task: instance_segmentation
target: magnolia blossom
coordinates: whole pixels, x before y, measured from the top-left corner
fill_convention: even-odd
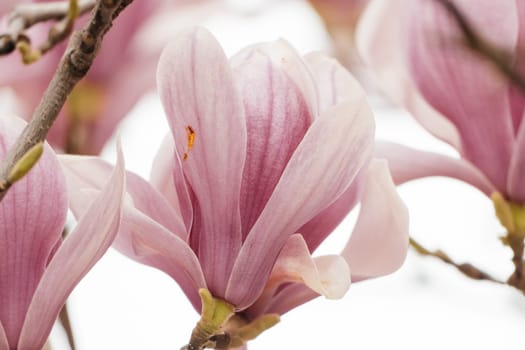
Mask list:
[[[42,157],[28,175],[14,184],[0,203],[0,349],[34,350],[42,348],[48,337],[54,322],[67,297],[75,286],[110,246],[119,228],[121,206],[124,189],[122,160],[119,162],[108,184],[104,186],[100,196],[96,197],[79,221],[75,229],[63,240],[62,235],[68,207],[65,179],[55,155],[50,147],[46,145]],[[26,123],[19,119],[1,117],[0,122],[0,158],[4,157],[7,149],[11,146]]]
[[[386,144],[379,147],[379,153],[391,159],[391,164],[396,182],[401,182],[420,177],[434,175],[450,176],[470,183],[488,196],[498,192],[508,200],[520,203],[525,203],[525,154],[525,128],[522,122],[525,109],[524,92],[517,89],[486,59],[474,53],[467,48],[457,24],[442,5],[435,1],[376,0],[365,14],[359,30],[359,46],[365,60],[373,69],[389,97],[409,110],[418,121],[432,134],[453,146],[461,156],[461,160],[436,154],[414,150],[400,145]],[[525,5],[524,1],[508,0],[495,2],[490,0],[472,1],[454,1],[479,35],[512,54],[514,68],[524,72]]]
[[[196,308],[200,308],[199,289],[207,288],[213,296],[232,305],[236,314],[222,329],[233,333],[269,314],[279,315],[319,295],[337,299],[345,294],[351,282],[384,275],[394,271],[403,263],[408,245],[406,209],[396,193],[385,162],[371,159],[373,148],[374,122],[363,92],[356,81],[335,61],[317,53],[301,57],[284,41],[249,47],[228,60],[218,43],[206,30],[198,29],[180,35],[163,51],[158,68],[158,87],[171,130],[155,160],[150,183],[131,173],[127,175],[128,198],[123,215],[123,225],[115,244],[118,249],[135,260],[162,269],[176,280]],[[107,173],[110,167],[100,159],[66,155],[62,160],[71,187],[73,211],[79,215],[90,200],[84,196],[86,189],[101,188],[96,176]],[[311,254],[360,200],[363,208],[348,244],[339,254],[312,258]]]
[[[180,18],[175,16],[181,5],[189,5],[189,1],[135,1],[120,14],[111,30],[106,35],[99,53],[86,77],[76,86],[49,134],[49,140],[53,146],[70,153],[98,154],[106,141],[112,134],[117,124],[146,92],[154,88],[155,80],[155,68],[161,46],[156,43],[157,37],[145,37],[142,33],[156,16],[170,14],[174,23]],[[15,91],[19,100],[19,111],[26,119],[30,118],[58,65],[66,45],[64,44],[46,53],[40,60],[28,66],[23,64],[18,54],[0,58],[0,87],[9,87]],[[47,38],[49,27],[47,23],[38,25],[29,31],[29,35],[35,48]],[[85,17],[78,20],[78,27],[85,22]],[[163,30],[173,30],[173,25]]]

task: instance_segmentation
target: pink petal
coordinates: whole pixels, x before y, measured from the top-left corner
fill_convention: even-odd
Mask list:
[[[241,192],[241,198],[240,202],[243,238],[245,238],[260,214],[278,182],[283,171],[292,155],[308,129],[311,119],[304,97],[299,89],[286,73],[279,62],[273,62],[272,59],[259,51],[254,50],[250,55],[234,68],[234,72],[239,90],[242,94],[246,117],[247,136],[246,155]]]
[[[125,185],[125,175],[123,158],[119,149],[117,166],[106,186],[102,189],[101,193],[81,218],[75,228],[57,251],[47,267],[33,296],[21,333],[18,345],[18,349],[38,349],[42,347],[47,339],[56,318],[62,306],[72,290],[81,279],[102,256],[111,245],[119,228],[121,216],[121,208]]]
[[[185,176],[194,194],[199,207],[202,218],[199,233],[192,229],[192,235],[197,235],[191,242],[198,241],[199,246],[194,248],[198,253],[209,287],[213,294],[219,297],[223,296],[226,285],[226,278],[229,274],[241,245],[241,232],[239,206],[239,198],[246,147],[246,131],[243,107],[233,77],[229,63],[219,45],[209,32],[203,29],[196,29],[180,35],[164,50],[159,63],[158,74],[158,84],[161,97],[175,141],[177,153],[182,165]],[[189,136],[194,135],[194,142]]]
[[[515,129],[517,130],[516,141],[510,164],[507,182],[507,193],[511,199],[521,202],[525,201],[525,185],[523,185],[523,177],[525,174],[525,156],[523,152],[525,148],[525,127],[522,122],[525,111],[525,95],[522,89],[511,85],[509,95]],[[519,33],[516,51],[514,66],[522,75],[525,74],[525,58],[523,55],[525,48],[525,2],[521,1],[516,1],[518,11],[517,13],[519,20]]]
[[[525,2],[521,1],[516,1],[516,6],[517,8],[516,15],[518,19],[519,28],[517,41],[513,59],[514,59],[513,66],[523,76],[525,73],[525,58],[523,54],[525,47]],[[511,84],[509,93],[510,105],[512,113],[513,123],[515,133],[518,134],[521,126],[525,109],[525,95],[521,88]]]
[[[451,122],[438,113],[423,99],[408,72],[407,61],[403,53],[403,36],[404,24],[412,3],[406,0],[376,0],[371,2],[363,14],[359,23],[356,38],[359,53],[367,66],[372,70],[372,74],[376,84],[386,96],[395,103],[404,107],[431,133],[435,136],[461,151],[461,144],[460,137],[456,128]]]
[[[303,284],[299,284],[295,283],[286,286],[273,297],[265,312],[270,313],[276,313],[282,315],[291,310],[309,301],[318,297],[320,295],[315,292]]]
[[[370,164],[361,203],[361,210],[354,230],[342,254],[350,266],[353,281],[385,275],[393,272],[401,266],[405,259],[408,247],[408,210],[397,193],[385,160],[375,160]]]
[[[187,236],[186,228],[179,214],[172,209],[164,197],[148,183],[133,173],[127,171],[127,198],[122,215],[122,222],[113,246],[128,257],[147,265],[153,266],[167,273],[177,281],[197,310],[199,306],[199,300],[198,289],[206,286],[197,258],[185,240]],[[61,160],[73,193],[70,195],[73,211],[78,218],[85,211],[83,207],[92,202],[92,198],[101,190],[102,179],[107,178],[112,166],[95,157],[76,156],[62,156]],[[88,178],[84,174],[93,174]]]
[[[508,102],[508,81],[494,69],[492,65],[471,52],[458,39],[461,35],[457,27],[443,6],[433,1],[416,1],[411,10],[410,26],[406,37],[412,74],[423,95],[432,106],[455,124],[462,138],[462,154],[485,173],[490,180],[503,192],[506,187],[507,172],[511,155],[514,136],[511,113]],[[516,18],[512,15],[516,10],[514,1],[495,2],[487,0],[473,2],[465,1],[457,1],[463,13],[467,14],[481,34],[497,43],[501,47],[512,49],[516,43],[517,25]]]
[[[339,103],[346,101],[354,101],[358,104],[363,95],[354,93],[362,89],[358,81],[336,60],[320,53],[314,52],[306,55],[305,60],[313,75],[318,93],[319,105],[321,112],[326,110]]]
[[[313,74],[320,97],[320,106],[321,110],[325,110],[339,103],[352,101],[358,103],[361,98],[363,93],[355,93],[362,90],[356,79],[343,67],[335,60],[319,53],[311,53],[305,56],[306,61]],[[327,208],[298,230],[303,236],[308,245],[310,251],[314,251],[321,242],[328,236],[350,211],[354,206],[358,200],[361,186],[359,176],[344,194]]]
[[[165,272],[175,280],[191,301],[196,310],[200,310],[200,298],[198,292],[199,288],[206,288],[206,282],[197,257],[186,242],[152,219],[128,204],[125,207],[121,229],[114,245],[117,249],[136,261],[155,267]]]
[[[346,293],[351,283],[349,267],[345,260],[339,255],[318,257],[314,259],[311,255],[307,245],[303,238],[300,234],[295,234],[290,237],[281,251],[276,261],[262,295],[258,299],[255,305],[252,305],[247,311],[250,317],[256,317],[267,312],[266,307],[271,303],[273,307],[278,307],[270,301],[278,289],[284,285],[291,283],[300,283],[305,285],[317,294],[322,295],[330,299],[339,299]]]
[[[6,350],[10,348],[6,334],[3,327],[2,323],[0,321],[0,349],[6,349]]]
[[[242,309],[250,305],[261,291],[279,252],[290,235],[337,199],[351,184],[359,170],[369,159],[372,148],[374,125],[372,114],[364,98],[358,103],[341,104],[329,110],[314,122],[289,162],[275,190],[244,243],[229,281],[226,299]]]
[[[180,164],[176,164],[174,142],[170,133],[165,138],[153,162],[150,178],[150,184],[164,196],[171,205],[175,211],[180,213],[184,221],[187,231],[190,232],[193,218],[193,210],[189,192],[184,177]]]
[[[109,178],[112,168],[110,164],[99,158],[95,157],[62,155],[60,161],[68,182],[70,206],[77,219],[84,214],[94,197],[90,194],[89,190],[102,190],[105,182]],[[165,198],[147,182],[132,172],[126,172],[126,190],[136,208],[185,240],[188,235],[179,213],[173,210]]]
[[[458,159],[436,153],[417,150],[399,144],[388,142],[377,142],[375,155],[379,158],[385,158],[388,160],[391,173],[395,183],[400,184],[415,179],[432,176],[444,176],[454,178],[465,182],[473,186],[489,196],[496,190],[494,186],[481,171],[465,160]]]
[[[251,60],[254,54],[261,54],[269,59],[278,67],[285,72],[288,77],[293,81],[300,91],[309,109],[309,115],[312,119],[317,117],[320,113],[318,100],[319,98],[318,93],[312,73],[304,60],[290,44],[284,40],[279,40],[274,42],[259,44],[248,47],[240,52],[231,59],[232,65],[234,67],[245,65],[247,61]]]
[[[506,191],[508,196],[513,200],[521,203],[525,202],[525,185],[523,181],[525,174],[525,124],[522,123],[514,147],[509,169]]]
[[[46,143],[42,157],[36,165],[26,177],[14,184],[0,203],[0,266],[0,317],[8,342],[12,347],[16,347],[24,319],[33,295],[56,246],[60,244],[62,231],[67,213],[67,207],[66,184],[55,155],[51,148]],[[3,158],[7,150],[12,144],[25,125],[23,121],[17,118],[0,117],[0,158]]]
[[[355,206],[359,200],[362,191],[363,173],[365,173],[361,170],[349,188],[333,203],[300,228],[297,232],[300,232],[307,243],[310,251],[314,251],[324,240],[342,221]]]

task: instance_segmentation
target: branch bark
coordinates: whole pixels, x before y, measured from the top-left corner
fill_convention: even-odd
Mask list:
[[[67,19],[71,4],[69,0],[65,1],[21,4],[15,7],[15,8],[8,17],[8,22],[7,31],[0,36],[0,55],[6,55],[14,51],[18,43],[23,42],[28,42],[29,38],[25,35],[24,31],[39,23],[51,20],[59,21],[50,32],[48,40],[41,47],[42,51],[47,51],[67,36],[72,28],[67,27],[69,23]],[[94,8],[97,0],[78,0],[78,15],[85,14]]]
[[[505,282],[498,280],[487,273],[472,265],[473,264],[465,263],[460,264],[454,261],[444,252],[439,250],[435,251],[431,251],[423,246],[410,236],[410,245],[420,254],[424,256],[431,256],[437,258],[446,263],[454,267],[463,274],[470,278],[477,280],[484,280],[500,284],[506,284]]]
[[[32,117],[31,121],[22,132],[17,141],[9,151],[0,166],[0,183],[5,182],[10,171],[20,158],[39,142],[44,141],[48,132],[59,113],[67,98],[77,83],[86,75],[92,64],[106,32],[111,28],[113,21],[133,0],[97,0],[90,20],[85,27],[74,33],[54,75],[50,83]],[[4,197],[10,186],[0,190],[0,201]]]

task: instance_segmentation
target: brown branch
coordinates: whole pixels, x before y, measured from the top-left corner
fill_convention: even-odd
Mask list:
[[[466,46],[475,53],[483,57],[493,64],[497,70],[507,78],[517,87],[525,92],[525,76],[513,67],[513,59],[514,55],[506,49],[499,47],[481,36],[476,30],[470,21],[454,3],[450,0],[435,0],[444,7],[452,18],[456,23],[464,36]]]
[[[511,248],[513,252],[513,256],[512,261],[515,267],[513,274],[509,278],[507,282],[510,285],[521,291],[521,292],[525,294],[525,284],[524,263],[523,259],[525,246],[523,236],[519,235],[508,234],[505,240],[506,244]]]
[[[14,51],[18,44],[28,45],[30,38],[25,34],[25,30],[39,23],[51,20],[58,21],[50,30],[47,40],[39,47],[38,51],[44,53],[48,51],[57,44],[65,40],[72,30],[72,26],[74,17],[87,13],[94,8],[97,0],[78,0],[75,16],[70,16],[71,4],[69,0],[55,2],[31,3],[18,5],[8,16],[8,25],[7,30],[4,34],[0,35],[0,55],[6,55]]]
[[[92,64],[106,32],[110,29],[113,19],[134,0],[98,0],[94,9],[90,20],[83,29],[74,33],[66,51],[59,64],[58,68],[34,113],[30,123],[25,128],[15,144],[10,149],[0,166],[0,183],[4,182],[13,167],[22,156],[37,143],[43,141],[69,95],[77,83],[86,75]],[[0,200],[4,197],[9,187],[0,190]]]
[[[420,254],[424,256],[430,256],[435,257],[448,264],[454,267],[463,274],[470,278],[477,280],[484,280],[500,284],[506,284],[505,282],[498,280],[487,273],[472,265],[468,263],[459,264],[453,261],[447,254],[440,250],[435,251],[431,251],[424,247],[419,243],[411,237],[410,237],[409,241],[411,246]]]

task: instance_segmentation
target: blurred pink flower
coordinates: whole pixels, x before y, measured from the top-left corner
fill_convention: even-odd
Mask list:
[[[160,54],[160,45],[156,44],[157,38],[153,37],[149,38],[143,36],[141,32],[158,15],[170,14],[173,22],[179,21],[178,11],[182,5],[190,5],[191,1],[135,1],[118,17],[113,26],[104,39],[101,50],[86,77],[75,88],[49,134],[49,141],[54,147],[70,153],[98,154],[118,123],[144,94],[154,88],[156,63]],[[56,69],[65,47],[63,44],[49,52],[39,61],[29,66],[23,65],[18,54],[0,58],[0,87],[11,87],[18,95],[20,108],[17,112],[29,119]],[[40,24],[28,32],[35,46],[47,38],[48,24]],[[163,29],[169,31],[173,29],[173,25]],[[86,22],[83,17],[78,23]],[[204,1],[193,1],[198,4]],[[151,47],[159,47],[156,51]]]
[[[358,17],[366,6],[369,0],[308,0],[311,4],[318,12],[325,22],[330,25],[330,24],[341,26],[355,27]]]
[[[172,133],[165,141],[156,158],[150,183],[128,172],[128,201],[123,213],[123,227],[116,242],[118,249],[134,259],[163,270],[176,280],[198,310],[200,303],[198,289],[207,288],[214,296],[231,303],[246,323],[268,313],[281,314],[321,294],[331,298],[339,298],[345,294],[351,282],[384,275],[394,271],[403,263],[408,245],[406,209],[396,193],[385,162],[371,159],[373,148],[374,122],[363,92],[356,81],[335,61],[315,53],[301,57],[284,41],[249,47],[228,60],[218,43],[206,30],[200,29],[182,34],[167,47],[161,57],[158,70],[158,86]],[[98,158],[64,156],[63,161],[72,192],[71,202],[76,215],[82,213],[87,202],[83,195],[85,188],[100,187],[100,182],[86,174],[106,174],[110,167]],[[340,254],[313,258],[311,254],[352,209],[361,198],[362,211],[348,244]]]
[[[323,21],[328,32],[333,40],[337,57],[347,68],[355,70],[360,63],[356,53],[354,36],[357,23],[369,0],[309,0],[309,2],[319,15]]]
[[[26,177],[14,184],[0,203],[0,349],[10,349],[29,350],[42,348],[48,337],[54,322],[67,297],[75,286],[110,246],[117,232],[120,222],[121,203],[124,190],[124,173],[122,160],[117,166],[109,182],[80,219],[77,226],[63,242],[62,235],[68,207],[65,179],[52,148],[46,145],[42,157]],[[0,158],[4,157],[6,151],[24,127],[25,122],[15,118],[0,118]]]
[[[512,201],[525,203],[525,184],[522,180],[525,174],[525,128],[522,122],[525,109],[525,94],[514,87],[510,81],[497,72],[492,63],[469,50],[462,40],[462,34],[457,25],[442,5],[435,1],[374,0],[364,15],[358,33],[358,43],[364,60],[373,70],[381,87],[392,100],[406,108],[430,133],[453,146],[460,154],[461,160],[389,143],[378,147],[379,155],[391,159],[390,164],[395,181],[399,183],[415,178],[436,175],[453,177],[471,184],[489,196],[497,191]],[[513,61],[516,69],[523,71],[525,40],[525,5],[524,1],[508,0],[495,2],[490,0],[472,1],[453,1],[466,16],[480,35],[513,54]]]

